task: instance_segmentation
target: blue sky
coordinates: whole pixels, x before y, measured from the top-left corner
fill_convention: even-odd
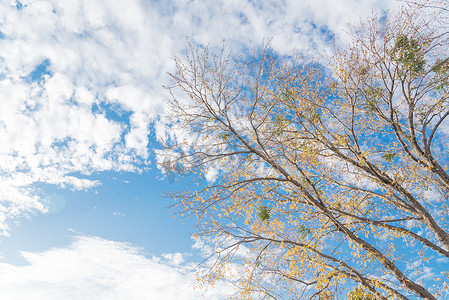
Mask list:
[[[182,55],[186,45],[186,36],[199,43],[218,46],[226,39],[226,45],[235,55],[272,37],[272,49],[282,54],[290,54],[294,51],[307,51],[312,54],[327,53],[330,48],[330,36],[335,35],[336,44],[344,45],[348,42],[347,21],[355,22],[370,15],[373,9],[397,8],[398,2],[367,0],[240,1],[174,0],[169,1],[109,0],[43,0],[39,1],[2,1],[0,5],[0,139],[0,291],[8,299],[116,299],[171,299],[196,299],[203,293],[192,288],[195,273],[191,270],[201,259],[200,243],[192,239],[194,220],[173,218],[168,208],[172,203],[161,195],[169,191],[189,189],[189,178],[179,182],[167,178],[156,168],[154,151],[158,146],[156,140],[164,131],[159,118],[164,112],[168,93],[162,86],[167,83],[169,71],[173,68],[172,55]],[[223,282],[204,294],[205,299],[221,299],[232,289]]]

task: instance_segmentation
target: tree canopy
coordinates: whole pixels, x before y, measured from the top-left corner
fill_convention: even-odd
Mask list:
[[[224,50],[214,55],[205,47],[191,46],[185,57],[175,57],[176,72],[172,73],[170,116],[172,135],[165,140],[160,165],[170,172],[197,173],[199,188],[171,195],[180,214],[192,215],[198,218],[198,234],[210,247],[211,263],[202,278],[209,284],[221,279],[232,280],[239,288],[238,298],[251,299],[407,299],[411,298],[438,299],[448,293],[449,272],[448,195],[449,90],[448,81],[449,63],[448,34],[444,27],[447,10],[416,4],[406,5],[400,13],[374,17],[359,25],[350,27],[353,41],[348,48],[336,50],[326,65],[302,56],[285,57],[275,54],[267,44],[253,52],[252,56],[237,59]]]

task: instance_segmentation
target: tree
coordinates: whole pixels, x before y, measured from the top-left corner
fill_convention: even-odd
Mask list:
[[[281,57],[265,46],[246,59],[236,59],[223,50],[217,55],[210,55],[208,48],[192,46],[184,58],[175,57],[176,72],[172,74],[170,113],[172,136],[165,140],[160,165],[167,171],[198,174],[198,188],[192,191],[172,194],[180,213],[198,217],[198,235],[211,245],[211,257],[214,261],[203,278],[210,283],[222,278],[235,279],[241,298],[352,299],[406,299],[413,297],[436,299],[448,291],[449,266],[448,201],[449,183],[448,166],[449,62],[448,37],[438,20],[423,13],[424,7],[411,5],[395,15],[389,14],[383,18],[373,17],[364,24],[352,27],[353,43],[347,50],[336,50],[328,66],[300,57]],[[202,175],[209,179],[205,185]]]

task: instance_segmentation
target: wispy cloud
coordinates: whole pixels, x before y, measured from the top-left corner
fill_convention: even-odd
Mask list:
[[[58,299],[175,299],[183,300],[192,299],[222,299],[233,290],[221,283],[205,292],[194,288],[193,284],[195,280],[194,264],[185,262],[184,255],[179,253],[165,254],[160,257],[149,257],[144,255],[141,250],[126,243],[116,242],[95,237],[77,236],[68,247],[51,249],[41,252],[21,252],[28,264],[24,266],[16,266],[5,263],[0,263],[0,289],[4,299],[43,299],[47,300]]]

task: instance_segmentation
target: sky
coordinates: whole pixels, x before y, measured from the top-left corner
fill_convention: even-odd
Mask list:
[[[291,54],[295,51],[304,51],[317,57],[330,51],[332,44],[346,45],[350,42],[347,24],[365,19],[375,10],[397,9],[399,2],[389,0],[307,0],[261,1],[229,0],[225,1],[191,0],[152,1],[148,0],[44,0],[20,1],[2,0],[0,4],[0,175],[0,292],[5,299],[180,299],[224,299],[233,289],[223,281],[207,291],[194,288],[195,271],[202,258],[201,243],[193,238],[195,220],[175,218],[170,212],[171,200],[163,197],[164,193],[191,189],[191,179],[168,178],[157,169],[154,151],[160,148],[157,139],[169,94],[163,86],[169,82],[168,72],[173,70],[173,56],[185,53],[187,39],[212,48],[223,44],[236,55],[271,39],[271,48],[281,54]]]

